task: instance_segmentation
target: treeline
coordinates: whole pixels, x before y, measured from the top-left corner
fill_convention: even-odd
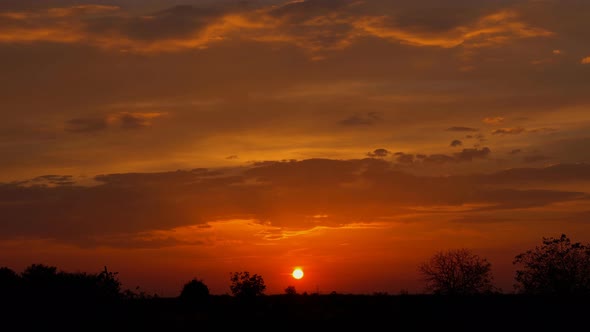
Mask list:
[[[39,264],[32,264],[19,274],[7,267],[0,267],[0,301],[8,303],[16,299],[38,303],[50,299],[78,303],[100,303],[131,299],[158,298],[157,294],[148,294],[138,289],[123,289],[117,273],[106,269],[96,273],[58,271],[56,267]],[[590,295],[590,245],[572,242],[564,233],[559,238],[544,238],[541,245],[515,256],[513,263],[518,266],[515,277],[515,293],[520,294],[547,295]],[[504,292],[495,287],[491,264],[483,257],[477,256],[469,248],[436,252],[427,262],[418,265],[418,269],[425,287],[425,294],[456,295],[499,294]],[[266,286],[262,276],[245,271],[230,273],[229,288],[233,297],[239,299],[255,298],[265,294]],[[178,298],[182,303],[192,306],[206,306],[210,295],[208,287],[202,279],[194,278],[185,283]],[[285,288],[285,295],[292,296],[300,295],[293,285]],[[388,295],[385,293],[376,293],[372,295]]]
[[[135,297],[139,294],[128,290],[123,291],[116,272],[108,271],[106,267],[100,273],[72,272],[58,271],[56,267],[42,264],[32,264],[19,274],[6,267],[0,267],[0,291],[2,295],[2,300],[10,299],[15,297],[38,301],[45,299],[66,299],[78,301],[111,301],[128,297]]]

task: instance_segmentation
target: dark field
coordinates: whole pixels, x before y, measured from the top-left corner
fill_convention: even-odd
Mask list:
[[[563,331],[567,330],[586,331],[590,330],[590,297],[540,297],[517,295],[495,295],[460,297],[421,295],[266,295],[245,302],[232,296],[211,295],[206,303],[189,305],[176,298],[127,299],[108,302],[78,300],[62,301],[58,298],[51,299],[19,300],[4,303],[2,325],[12,327],[3,331],[65,331],[87,331],[91,330],[112,331],[178,331],[225,330],[229,328],[281,330],[311,330],[321,326],[329,330],[336,329],[370,331],[436,331],[440,330],[463,331]]]

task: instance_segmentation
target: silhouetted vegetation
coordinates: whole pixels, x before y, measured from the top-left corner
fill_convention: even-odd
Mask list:
[[[242,272],[235,272],[231,273],[230,278],[231,283],[230,285],[230,289],[232,293],[235,297],[242,298],[252,298],[263,295],[266,288],[266,286],[262,277],[262,276],[255,274],[251,275],[247,270]]]
[[[200,279],[194,278],[188,282],[184,285],[180,294],[180,300],[186,305],[193,307],[203,307],[207,305],[209,298],[210,294],[208,286]]]
[[[588,246],[572,242],[564,234],[559,238],[543,238],[543,245],[516,256],[514,263],[524,265],[515,275],[521,291],[515,294],[503,294],[493,290],[490,262],[466,249],[438,252],[427,262],[418,267],[427,282],[429,294],[412,294],[403,289],[396,295],[376,291],[372,295],[329,293],[298,293],[293,285],[285,287],[283,295],[265,295],[266,286],[262,276],[245,271],[230,273],[229,285],[232,295],[212,295],[204,281],[197,278],[185,282],[178,297],[161,297],[123,288],[117,273],[104,269],[98,273],[70,272],[59,271],[55,266],[39,264],[30,265],[20,274],[7,267],[0,268],[0,306],[4,325],[19,324],[18,330],[41,330],[56,326],[62,331],[96,329],[121,331],[158,330],[164,331],[219,330],[236,326],[280,329],[310,326],[311,322],[327,322],[331,328],[352,328],[350,324],[360,322],[364,330],[380,329],[384,326],[397,330],[451,329],[455,331],[542,330],[564,330],[586,324],[586,315],[590,308]]]
[[[430,261],[424,263],[419,266],[419,271],[422,275],[426,284],[426,290],[435,294],[452,295],[469,295],[490,293],[494,290],[492,273],[491,272],[491,264],[484,258],[482,258],[467,249],[458,249],[444,252],[438,252],[431,257]]]
[[[590,293],[590,246],[578,242],[574,243],[563,233],[559,238],[543,238],[542,245],[517,255],[513,263],[522,266],[516,272],[516,290],[526,294],[554,294],[577,295]]]
[[[285,290],[285,294],[290,295],[296,295],[297,293],[296,288],[293,286],[288,286]]]

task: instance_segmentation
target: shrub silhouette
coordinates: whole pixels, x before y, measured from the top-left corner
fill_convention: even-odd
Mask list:
[[[121,297],[121,283],[117,277],[117,273],[108,271],[106,268],[101,273],[90,274],[82,272],[77,272],[73,273],[61,271],[58,272],[56,267],[40,264],[32,264],[21,273],[22,284],[26,297],[50,300],[69,300],[86,301],[109,300],[116,299]]]
[[[285,290],[285,294],[288,295],[297,295],[297,292],[295,287],[293,286],[288,286]]]
[[[435,294],[456,295],[471,295],[488,293],[494,291],[493,278],[491,272],[491,264],[485,259],[474,254],[468,249],[457,249],[444,252],[440,251],[433,255],[429,261],[424,263],[419,266],[419,270],[426,284],[426,290]]]
[[[194,278],[188,282],[184,285],[179,297],[183,304],[191,306],[195,306],[200,307],[206,305],[209,299],[210,294],[208,286],[201,280],[196,278]]]
[[[0,301],[9,301],[16,296],[17,296],[20,290],[21,283],[21,279],[19,275],[8,267],[0,267]]]
[[[513,264],[523,266],[516,271],[515,281],[515,287],[518,293],[533,294],[590,294],[590,246],[572,242],[564,233],[559,238],[543,238],[542,245],[515,256]]]
[[[248,271],[241,272],[234,272],[230,274],[230,282],[231,280],[230,289],[234,296],[240,298],[252,298],[263,295],[266,288],[266,286],[262,277],[262,276],[255,274],[251,275]]]

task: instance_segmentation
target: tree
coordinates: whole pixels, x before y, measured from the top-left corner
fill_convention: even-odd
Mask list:
[[[515,287],[518,292],[528,294],[590,294],[590,245],[583,245],[578,242],[574,243],[563,233],[559,238],[543,238],[542,245],[515,256],[513,264],[522,266],[516,272],[515,278],[516,282]]]
[[[285,290],[285,294],[288,295],[292,296],[293,295],[297,295],[297,292],[295,287],[293,286],[288,286]]]
[[[232,293],[235,297],[246,298],[251,298],[263,295],[266,288],[262,276],[255,274],[251,275],[247,270],[243,272],[234,272],[230,274],[230,289]]]
[[[189,305],[194,306],[200,306],[206,304],[209,298],[210,293],[208,287],[201,279],[194,278],[186,283],[183,288],[179,297],[182,302]]]
[[[471,295],[489,293],[494,290],[492,273],[491,272],[491,264],[484,258],[479,257],[468,249],[457,249],[444,252],[441,251],[432,256],[429,261],[424,263],[419,266],[419,271],[423,277],[426,284],[426,290],[435,294],[458,295]]]
[[[16,296],[19,290],[21,279],[19,275],[11,269],[7,267],[0,267],[0,302],[11,299],[12,297]]]

